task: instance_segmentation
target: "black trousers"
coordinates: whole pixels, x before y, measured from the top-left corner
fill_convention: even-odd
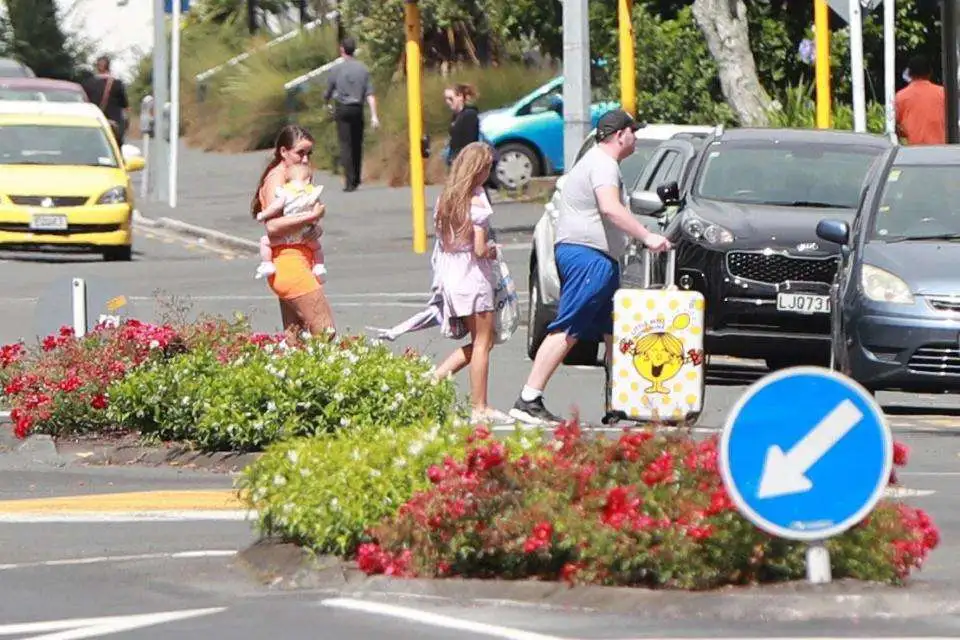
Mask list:
[[[359,187],[361,179],[362,151],[364,128],[364,112],[362,104],[354,105],[337,104],[335,114],[340,151],[340,163],[345,175],[345,187],[351,189]]]

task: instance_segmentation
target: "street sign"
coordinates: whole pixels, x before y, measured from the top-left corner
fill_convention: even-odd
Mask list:
[[[846,24],[850,22],[849,0],[828,0],[828,4]],[[883,2],[883,0],[860,0],[863,13],[871,12]]]
[[[173,4],[173,0],[164,0],[164,10],[166,14],[172,14],[174,9]],[[190,4],[190,0],[180,0],[180,12],[184,13],[188,12]]]
[[[757,526],[775,536],[800,541],[821,541],[845,531],[863,519],[883,496],[892,467],[892,437],[881,409],[869,393],[852,380],[836,372],[818,367],[796,367],[769,375],[754,383],[734,406],[725,425],[720,444],[720,466],[725,487],[741,513]]]

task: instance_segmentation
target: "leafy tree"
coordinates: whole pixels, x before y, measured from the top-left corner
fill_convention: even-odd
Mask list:
[[[61,27],[54,0],[7,0],[7,18],[10,28],[10,36],[7,42],[7,51],[12,55],[33,69],[38,76],[62,79],[77,79],[82,73],[78,48],[72,46]]]
[[[188,18],[193,23],[213,23],[221,25],[246,25],[248,20],[247,5],[247,0],[196,0],[192,4]],[[264,14],[281,15],[295,7],[296,3],[292,0],[256,0],[258,9]]]

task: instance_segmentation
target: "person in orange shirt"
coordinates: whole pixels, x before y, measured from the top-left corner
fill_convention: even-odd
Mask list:
[[[946,139],[945,92],[943,87],[930,81],[931,69],[929,62],[920,55],[911,59],[903,77],[910,83],[895,95],[895,109],[898,135],[906,139],[907,145],[922,145],[945,144]]]

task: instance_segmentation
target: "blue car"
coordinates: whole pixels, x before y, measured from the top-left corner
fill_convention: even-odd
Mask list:
[[[507,107],[480,113],[481,136],[497,149],[498,157],[494,177],[498,185],[505,188],[514,189],[521,187],[536,176],[561,174],[565,171],[563,147],[564,130],[563,111],[563,76],[559,76]],[[591,127],[595,127],[599,119],[604,113],[619,106],[617,102],[604,102],[591,105]]]

